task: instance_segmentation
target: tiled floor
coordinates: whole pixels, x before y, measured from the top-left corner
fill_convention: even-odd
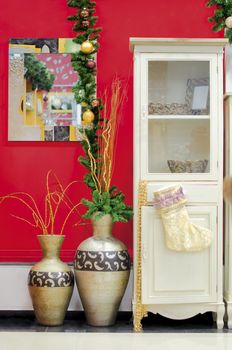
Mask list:
[[[38,325],[32,312],[23,313],[21,312],[0,312],[0,350],[109,350],[217,350],[232,350],[232,331],[226,327],[222,330],[217,330],[216,325],[213,321],[211,312],[197,316],[188,320],[180,321],[175,321],[167,319],[157,315],[149,314],[149,318],[144,318],[143,323],[144,332],[140,333],[133,332],[131,313],[119,313],[116,324],[111,327],[91,327],[86,324],[83,312],[69,312],[63,326],[59,327],[47,327]]]
[[[0,332],[8,331],[13,332],[56,332],[99,333],[133,333],[132,314],[128,312],[123,312],[119,313],[115,325],[110,327],[93,327],[86,324],[84,313],[82,312],[69,312],[66,317],[64,324],[58,327],[48,327],[39,325],[35,319],[33,312],[21,312],[0,312]],[[230,330],[226,327],[222,330],[218,330],[216,327],[216,323],[213,322],[212,314],[210,312],[205,314],[196,316],[190,319],[178,321],[165,318],[158,315],[148,314],[150,315],[142,320],[143,328],[143,333],[181,333],[185,332],[192,333],[232,333],[232,330]]]
[[[28,333],[18,332],[12,333],[4,332],[0,334],[0,346],[1,350],[87,350],[208,350],[231,350],[232,346],[232,333],[225,334],[219,333],[173,333],[144,333],[140,334],[136,333],[121,333],[120,335],[115,333],[36,333],[32,332]]]

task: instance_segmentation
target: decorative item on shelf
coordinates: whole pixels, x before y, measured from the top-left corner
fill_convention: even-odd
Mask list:
[[[158,114],[159,115],[185,115],[192,114],[192,113],[187,104],[173,103],[166,104],[158,103],[154,103],[150,102],[148,106],[148,111],[150,115]]]
[[[209,22],[215,22],[215,24],[212,29],[215,32],[222,31],[220,30],[225,30],[225,35],[229,40],[230,45],[232,42],[232,0],[224,0],[226,1],[218,0],[207,0],[207,4],[206,5],[207,7],[216,6],[213,16],[209,17]]]
[[[43,233],[38,235],[38,239],[41,246],[43,255],[42,260],[37,263],[31,268],[28,278],[28,286],[36,318],[40,324],[50,326],[62,325],[72,295],[74,284],[74,277],[70,267],[65,263],[60,260],[59,254],[64,237],[63,232],[67,222],[71,215],[76,212],[79,203],[74,205],[68,195],[67,192],[76,181],[72,182],[64,188],[54,173],[50,170],[47,175],[46,182],[46,193],[44,201],[45,205],[45,211],[44,215],[39,209],[36,202],[32,196],[25,192],[16,192],[0,197],[0,203],[7,199],[14,199],[23,204],[28,209],[32,216],[31,220],[14,215],[13,216],[31,225],[35,229]],[[58,214],[60,218],[60,207],[62,203],[67,212],[63,214],[63,225],[59,228],[56,223]],[[50,181],[51,174],[55,179],[55,183],[51,188]],[[59,232],[59,234],[54,233]]]
[[[191,223],[186,206],[187,200],[183,192],[182,186],[178,185],[171,185],[154,192],[154,205],[161,217],[162,223],[164,228],[166,245],[170,249],[176,251],[183,251],[188,252],[199,251],[207,248],[210,246],[212,239],[212,233],[209,229]]]
[[[88,324],[95,326],[108,326],[114,324],[119,306],[128,282],[130,271],[130,265],[128,252],[124,244],[112,236],[111,232],[113,223],[119,221],[126,222],[132,217],[132,208],[126,205],[124,202],[125,195],[114,186],[111,185],[112,174],[114,166],[114,148],[117,131],[117,125],[123,100],[125,96],[125,89],[122,89],[121,84],[117,79],[112,83],[111,103],[111,107],[108,106],[108,97],[106,94],[104,98],[105,103],[97,140],[95,147],[95,153],[93,153],[91,141],[85,131],[80,132],[82,138],[82,142],[86,156],[79,157],[79,161],[87,168],[88,172],[85,178],[85,182],[92,191],[92,201],[84,199],[81,202],[89,208],[82,218],[91,218],[93,225],[93,237],[89,238],[80,244],[77,250],[75,261],[75,269],[76,281],[79,292],[84,308]]]
[[[192,79],[188,79],[187,81],[187,85],[185,98],[185,102],[188,106],[189,112],[188,114],[197,115],[208,115],[209,113],[209,76],[204,78]]]
[[[208,160],[204,159],[206,160],[188,160],[184,161],[178,160],[169,160],[167,161],[168,165],[169,168],[172,173],[204,173],[208,164]]]

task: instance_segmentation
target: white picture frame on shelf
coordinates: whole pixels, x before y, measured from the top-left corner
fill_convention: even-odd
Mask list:
[[[202,78],[200,79],[188,79],[187,81],[187,85],[185,101],[189,108],[192,112],[193,115],[208,115],[209,113],[209,78]]]

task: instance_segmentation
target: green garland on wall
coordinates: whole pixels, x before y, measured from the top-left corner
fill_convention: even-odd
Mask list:
[[[89,140],[93,156],[97,158],[98,147],[97,140],[97,131],[99,127],[99,113],[102,108],[102,104],[101,99],[96,98],[96,67],[95,54],[97,53],[99,46],[97,40],[102,29],[94,27],[98,18],[94,15],[96,2],[89,0],[68,0],[68,6],[77,9],[77,13],[67,19],[75,22],[73,29],[77,34],[73,41],[80,45],[80,50],[72,54],[72,61],[73,69],[78,72],[79,78],[73,89],[76,102],[82,105],[83,109],[82,118],[82,122],[88,125],[91,121],[92,127],[90,128],[86,128],[85,132]],[[90,170],[90,162],[88,154],[88,146],[85,141],[81,141],[81,143],[86,155],[78,158],[80,162],[88,171],[84,179],[87,186],[94,190],[96,189]]]
[[[232,42],[232,0],[208,0],[207,3],[207,7],[216,6],[216,8],[213,16],[209,17],[209,22],[215,22],[215,24],[212,29],[213,31],[217,32],[221,30],[225,30],[225,35],[229,40],[230,45]]]
[[[85,155],[78,158],[80,162],[88,171],[84,179],[85,182],[92,192],[92,202],[83,198],[82,203],[87,207],[87,211],[83,217],[90,218],[95,213],[97,213],[96,219],[106,214],[111,214],[114,223],[116,221],[126,222],[133,216],[132,208],[124,202],[125,196],[117,187],[111,185],[111,176],[110,180],[105,180],[103,187],[96,179],[101,173],[100,167],[108,162],[102,158],[100,143],[103,141],[101,132],[106,129],[107,122],[105,117],[100,117],[100,112],[103,108],[101,99],[96,97],[96,69],[95,54],[97,53],[99,46],[97,42],[101,28],[95,28],[97,17],[93,15],[96,3],[91,0],[68,0],[68,6],[77,9],[77,13],[73,16],[69,16],[68,19],[75,22],[73,30],[78,33],[73,41],[80,45],[80,50],[72,54],[72,63],[74,70],[78,73],[79,77],[78,81],[73,88],[76,102],[82,105],[85,110],[82,114],[82,120],[84,125],[90,123],[91,127],[86,127],[82,133],[83,139],[81,142]],[[107,175],[111,175],[110,165],[107,169]],[[109,142],[104,150],[109,149]],[[93,167],[93,158],[95,163]],[[104,140],[108,137],[105,135]],[[103,154],[108,155],[108,153]]]

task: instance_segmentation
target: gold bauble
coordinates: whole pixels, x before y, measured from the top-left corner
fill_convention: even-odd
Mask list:
[[[84,107],[88,106],[87,105],[87,103],[85,102],[81,102],[81,106]]]
[[[84,42],[83,42],[80,47],[80,49],[83,53],[88,54],[90,54],[94,49],[94,47],[92,43],[88,40]]]
[[[87,109],[83,114],[83,116],[82,117],[84,122],[88,124],[93,122],[95,116],[93,112],[91,110]]]

